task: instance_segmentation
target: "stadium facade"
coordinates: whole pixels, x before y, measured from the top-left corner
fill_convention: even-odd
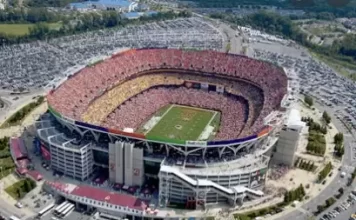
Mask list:
[[[87,89],[94,94],[93,89],[99,90],[99,95],[95,94],[88,100],[75,100],[74,95],[82,95],[76,89],[64,84],[53,90],[47,97],[49,113],[43,116],[36,124],[37,133],[39,139],[37,149],[53,170],[82,181],[89,179],[98,167],[108,172],[108,182],[125,186],[134,186],[139,188],[147,185],[147,181],[156,183],[153,191],[157,191],[158,207],[165,207],[174,204],[183,204],[187,209],[204,208],[211,204],[222,203],[234,206],[241,204],[245,201],[265,196],[261,190],[264,185],[271,155],[287,112],[288,100],[287,78],[283,70],[271,64],[241,56],[220,53],[212,51],[188,51],[172,49],[142,49],[121,52],[93,67],[88,67],[70,77],[68,81],[76,80],[76,76],[91,71],[102,72],[105,63],[131,60],[135,61],[122,67],[117,64],[115,71],[126,76],[108,89],[103,85],[104,90],[97,85]],[[212,93],[218,93],[222,95],[237,94],[224,80],[236,82],[238,86],[251,85],[248,91],[255,92],[249,97],[244,97],[249,106],[246,121],[234,139],[213,138],[208,140],[186,140],[162,137],[133,132],[126,129],[108,128],[99,123],[103,118],[96,115],[105,110],[92,113],[93,118],[87,117],[91,113],[85,110],[78,114],[76,109],[89,109],[100,103],[100,98],[113,91],[115,87],[123,86],[135,77],[141,77],[148,74],[181,74],[183,81],[179,86],[187,86],[187,80],[182,76],[189,73],[200,81],[189,81],[189,85],[195,84],[197,89]],[[256,91],[260,91],[262,107],[252,102],[256,95]],[[58,104],[58,94],[65,91],[68,96],[59,102],[69,105]],[[144,85],[139,92],[145,92],[152,85]],[[216,77],[219,83],[214,84],[214,80],[202,80]],[[156,60],[151,56],[161,56]],[[129,94],[126,99],[137,94]],[[98,66],[98,70],[89,70]],[[87,98],[87,93],[82,96]],[[150,75],[152,79],[156,75]]]

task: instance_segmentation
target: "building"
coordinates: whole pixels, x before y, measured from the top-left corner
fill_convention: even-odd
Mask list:
[[[138,5],[136,2],[132,2],[125,0],[100,0],[96,1],[88,1],[76,3],[70,3],[68,7],[73,10],[82,10],[80,11],[93,9],[106,10],[110,10],[120,12],[129,12],[133,11],[137,9]]]
[[[128,215],[132,219],[146,215],[145,211],[148,206],[147,201],[139,199],[134,196],[111,192],[106,190],[94,187],[88,186],[80,186],[72,184],[67,184],[59,182],[52,182],[46,181],[44,184],[44,189],[52,194],[62,197],[74,204],[78,209],[82,209],[89,210],[93,208],[102,213],[115,216],[124,218]]]
[[[38,137],[41,139],[42,143],[41,149],[42,153],[44,159],[48,161],[50,167],[54,170],[76,179],[83,181],[87,179],[91,175],[93,171],[93,160],[92,151],[89,143],[84,143],[74,138],[68,139],[64,134],[59,132],[53,127],[44,127],[37,130]]]
[[[120,141],[113,143],[109,143],[109,180],[112,182],[130,186],[139,186],[143,185],[144,181],[144,163],[143,149],[135,148],[133,143],[131,143]]]
[[[149,16],[147,17],[154,15],[158,13],[155,11],[148,11],[146,12],[128,12],[123,14],[123,18],[124,17],[128,19],[137,19],[143,16]]]
[[[52,169],[77,179],[84,180],[93,175],[92,183],[98,186],[114,187],[138,198],[146,198],[154,203],[156,207],[168,207],[175,204],[191,209],[210,207],[220,203],[233,206],[240,205],[246,200],[251,200],[265,196],[261,190],[264,186],[271,153],[277,141],[285,113],[280,107],[288,106],[288,99],[284,98],[287,94],[288,81],[284,71],[270,64],[243,56],[209,51],[183,50],[160,48],[142,48],[122,51],[103,61],[100,65],[117,65],[112,78],[104,81],[110,82],[119,75],[133,79],[148,76],[154,80],[148,86],[154,88],[159,85],[174,85],[182,88],[197,89],[219,96],[226,95],[244,97],[245,101],[240,103],[249,107],[243,113],[226,122],[232,122],[240,117],[244,132],[215,139],[177,139],[135,131],[129,124],[119,128],[110,128],[76,116],[71,113],[80,108],[87,109],[83,104],[91,102],[79,100],[82,95],[86,98],[101,86],[106,84],[91,87],[90,82],[82,85],[88,86],[76,97],[66,100],[67,95],[76,92],[78,84],[68,87],[60,85],[49,93],[47,97],[49,112],[36,123],[37,133],[41,143],[41,155],[50,165]],[[121,97],[124,101],[146,91],[146,84],[142,82],[135,93]],[[72,82],[86,71],[79,71],[64,83]],[[129,70],[119,68],[126,66],[120,64],[131,60]],[[267,100],[274,103],[267,106],[264,112],[262,103]],[[135,119],[137,112],[131,118],[120,116],[128,121]],[[72,195],[61,193],[65,197],[70,199]],[[250,70],[250,74],[238,75]],[[188,75],[190,80],[186,81],[184,77]],[[246,87],[246,93],[239,93]],[[95,112],[94,117],[103,113]],[[262,70],[265,78],[260,78]],[[167,72],[172,77],[167,80]],[[103,203],[95,203],[96,208]],[[280,80],[276,84],[274,77]],[[187,115],[183,120],[190,120]],[[91,72],[97,69],[90,67]],[[91,76],[102,76],[98,73]],[[101,106],[92,109],[100,110]],[[219,85],[214,84],[219,79]],[[230,128],[227,132],[236,130]]]
[[[276,151],[274,154],[274,163],[279,164],[283,164],[291,167],[294,165],[295,155],[299,142],[300,136],[302,130],[305,126],[305,122],[302,123],[300,113],[297,109],[291,109],[287,118],[286,122],[280,133],[279,139],[277,144]]]

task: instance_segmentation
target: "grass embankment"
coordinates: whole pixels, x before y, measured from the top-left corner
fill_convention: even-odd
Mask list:
[[[5,177],[14,171],[15,167],[15,165],[11,157],[11,155],[9,145],[9,138],[7,137],[5,137],[0,139],[0,179],[4,178]]]
[[[4,33],[9,35],[22,36],[29,34],[29,28],[34,26],[34,24],[0,24],[0,33]],[[51,29],[58,29],[63,25],[60,23],[47,23],[48,27]]]
[[[18,200],[22,198],[29,192],[36,187],[36,183],[32,180],[28,178],[21,180],[6,188],[5,191],[12,197],[16,200]]]
[[[13,126],[20,125],[27,115],[44,102],[44,97],[40,96],[37,100],[26,105],[8,118],[4,123],[0,125],[0,129],[8,128],[9,127]]]
[[[312,56],[317,59],[325,63],[333,69],[339,74],[344,76],[354,81],[356,81],[356,63],[353,63],[341,60],[331,57],[313,52],[311,52]],[[354,72],[355,73],[350,73],[350,72]]]

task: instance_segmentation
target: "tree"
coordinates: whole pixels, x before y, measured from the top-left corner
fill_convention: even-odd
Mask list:
[[[326,111],[324,111],[322,117],[325,121],[327,125],[328,124],[331,122],[331,118]]]
[[[320,214],[324,209],[325,208],[321,205],[319,205],[318,204],[317,209]]]
[[[339,143],[343,143],[343,138],[344,140],[343,133],[338,133],[336,134],[335,134],[334,138],[334,142],[335,144]]]
[[[36,182],[31,179],[28,179],[30,184],[31,190],[35,188],[36,186]]]
[[[341,186],[341,188],[339,188],[338,192],[341,194],[345,193],[344,192],[344,190]]]
[[[25,192],[27,193],[27,192],[31,191],[31,187],[30,183],[28,179],[27,178],[24,182],[24,183],[23,187]]]

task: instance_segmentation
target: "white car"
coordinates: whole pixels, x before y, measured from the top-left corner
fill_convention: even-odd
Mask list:
[[[21,209],[23,206],[20,202],[17,202],[15,205],[16,207]]]
[[[340,205],[341,209],[345,211],[347,208],[342,204]]]
[[[330,212],[336,216],[339,214],[341,214],[335,210],[334,210]]]

